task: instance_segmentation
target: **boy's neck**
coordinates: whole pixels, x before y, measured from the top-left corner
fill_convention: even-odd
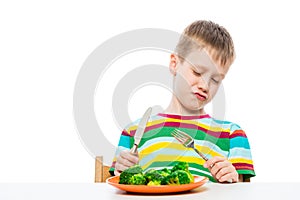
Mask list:
[[[199,110],[190,110],[185,108],[181,105],[179,101],[175,100],[177,99],[173,97],[169,105],[165,110],[164,113],[171,114],[181,115],[192,116],[196,116],[205,115],[206,113],[203,107]]]

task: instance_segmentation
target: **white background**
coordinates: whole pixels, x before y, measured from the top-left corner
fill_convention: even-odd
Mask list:
[[[298,136],[299,110],[298,80],[300,33],[298,20],[300,16],[296,1],[199,1],[137,1],[42,1],[13,1],[0,2],[0,175],[0,182],[93,182],[94,172],[94,160],[82,144],[73,119],[73,94],[76,78],[84,61],[92,51],[105,41],[120,33],[140,28],[162,28],[181,32],[186,25],[198,19],[206,19],[214,21],[226,27],[233,37],[237,53],[237,58],[224,82],[226,101],[226,119],[238,123],[246,132],[250,140],[257,177],[252,180],[256,182],[295,181],[300,180],[300,175],[297,171],[299,162]],[[145,87],[136,92],[129,102],[129,115],[133,118],[139,117],[146,105],[138,102],[160,103],[156,98],[150,99],[145,97],[156,95],[153,88]],[[119,135],[119,131],[112,119],[108,110],[106,119],[115,135]],[[161,103],[162,107],[167,104],[166,98],[170,96],[168,91],[162,88],[156,88],[165,98]],[[153,53],[153,64],[159,60],[161,64],[167,65],[167,59]],[[104,89],[99,86],[95,100],[99,99],[98,94],[110,94],[109,88]],[[143,56],[136,56],[135,67],[143,63]],[[119,76],[112,73],[108,76],[117,84]],[[96,103],[95,110],[100,121],[99,111],[100,105]],[[151,63],[152,56],[144,62]],[[120,63],[131,63],[123,59]]]

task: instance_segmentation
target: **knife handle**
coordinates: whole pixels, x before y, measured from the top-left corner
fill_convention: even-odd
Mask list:
[[[137,148],[138,147],[135,143],[134,146],[131,148],[130,153],[133,154],[137,154],[138,153]]]

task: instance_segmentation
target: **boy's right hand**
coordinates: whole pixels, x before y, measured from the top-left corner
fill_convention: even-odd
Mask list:
[[[138,163],[139,161],[138,154],[133,154],[128,150],[124,150],[120,152],[119,156],[118,156],[116,161],[114,174],[117,176],[120,175],[121,172],[130,167]]]

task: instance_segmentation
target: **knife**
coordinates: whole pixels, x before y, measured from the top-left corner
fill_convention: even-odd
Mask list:
[[[149,107],[144,114],[140,121],[138,125],[138,127],[135,133],[134,138],[134,145],[130,151],[130,153],[135,154],[137,153],[137,148],[140,142],[145,130],[147,122],[148,122],[150,116],[152,111],[152,107]]]

